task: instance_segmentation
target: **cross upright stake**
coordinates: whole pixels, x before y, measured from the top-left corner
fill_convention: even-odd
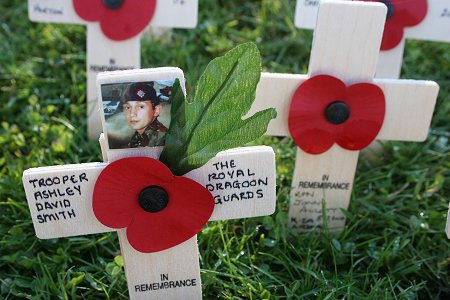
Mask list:
[[[400,74],[405,43],[405,39],[412,39],[443,42],[450,42],[450,8],[450,0],[361,0],[385,3],[389,7],[387,19],[397,18],[396,13],[401,11],[402,16],[397,23],[397,32],[403,32],[403,36],[396,46],[380,52],[376,73],[376,78],[399,78]],[[319,6],[321,0],[297,0],[295,15],[295,23],[296,27],[304,29],[315,29],[317,14]],[[403,19],[408,13],[408,20]],[[414,17],[419,18],[412,21],[409,18],[414,19]],[[385,28],[389,31],[393,28]],[[350,0],[338,0],[341,1],[352,1]],[[396,8],[399,4],[401,7]],[[408,9],[412,11],[404,11]]]
[[[384,121],[375,139],[383,140],[421,141],[426,138],[438,92],[438,84],[428,81],[398,80],[373,80],[386,12],[386,7],[379,3],[322,1],[318,16],[317,26],[314,35],[308,75],[282,74],[263,73],[257,89],[257,96],[250,113],[266,107],[275,107],[278,113],[277,118],[270,123],[266,134],[278,136],[293,136],[289,129],[291,122],[302,121],[302,125],[315,124],[319,119],[329,130],[338,130],[345,129],[346,124],[350,124],[353,112],[357,113],[350,104],[350,119],[339,125],[330,124],[325,117],[327,105],[315,115],[310,115],[305,123],[305,117],[296,119],[291,116],[299,106],[292,99],[295,94],[313,79],[325,75],[339,78],[347,87],[347,91],[358,83],[372,83],[382,89],[385,100],[385,110]],[[318,154],[298,148],[290,197],[289,224],[300,231],[304,231],[323,226],[322,211],[322,200],[325,200],[328,228],[335,230],[342,229],[345,224],[345,217],[341,210],[348,208],[359,152],[355,150],[347,150],[335,143],[329,149]],[[331,88],[328,84],[316,87],[317,94],[327,94]],[[319,127],[313,128],[308,139],[321,135]],[[354,143],[365,136],[345,136]],[[356,101],[365,102],[369,100],[363,95]],[[293,137],[297,144],[302,143],[305,139]],[[313,93],[310,108],[317,102]],[[365,114],[371,116],[372,105]],[[330,99],[330,103],[337,100],[347,101],[342,99]],[[313,148],[319,145],[311,144]],[[373,114],[378,114],[374,109]]]
[[[90,22],[83,19],[78,15],[74,7],[74,2],[86,2],[86,0],[28,0],[28,10],[30,20],[37,22],[68,23],[73,24],[85,24],[87,28],[87,104],[88,130],[88,137],[93,140],[98,138],[101,128],[100,115],[96,105],[96,77],[99,72],[140,68],[140,34],[134,35],[128,38],[120,40],[113,40],[105,35],[102,30],[99,22]],[[158,0],[154,14],[149,26],[156,27],[192,28],[196,26],[197,22],[198,0],[168,1],[162,0]],[[92,0],[93,11],[98,6],[95,2],[108,3],[119,3],[124,1],[112,1]]]
[[[23,182],[36,233],[39,238],[45,239],[117,231],[124,260],[130,299],[201,299],[201,284],[196,235],[179,244],[164,250],[150,253],[137,251],[130,241],[129,228],[125,229],[116,229],[100,224],[93,200],[99,179],[108,166],[132,159],[158,158],[162,147],[149,147],[121,149],[112,149],[108,140],[108,127],[103,113],[103,128],[105,135],[101,135],[100,142],[105,162],[28,169],[24,172]],[[214,199],[214,210],[209,220],[224,220],[273,214],[275,207],[275,189],[276,181],[274,152],[269,146],[239,148],[223,151],[200,168],[191,171],[183,176],[194,180],[211,192]],[[184,92],[184,76],[179,68],[158,68],[144,70],[122,71],[100,74],[98,80],[99,99],[100,107],[104,110],[102,87],[106,85],[164,81],[178,79]],[[157,171],[148,169],[142,170],[139,165],[132,164],[128,172],[120,172],[117,182],[109,184],[108,189],[115,190],[118,185],[125,184],[122,179],[144,170],[146,179],[154,174],[160,176]],[[173,230],[176,234],[177,226],[168,229],[169,225],[162,222],[152,229],[156,231]],[[195,215],[183,210],[176,212],[181,220],[188,216],[194,219]],[[112,200],[105,210],[114,211],[116,203]],[[133,189],[135,184],[128,181],[127,191]],[[123,218],[123,211],[117,211],[117,219]],[[181,201],[187,208],[192,202]],[[182,196],[194,191],[183,190]],[[146,218],[155,218],[151,213],[147,213]],[[171,205],[171,195],[169,190],[169,205]],[[146,228],[139,227],[140,232]],[[177,221],[172,218],[170,222]],[[161,237],[165,239],[172,237]]]

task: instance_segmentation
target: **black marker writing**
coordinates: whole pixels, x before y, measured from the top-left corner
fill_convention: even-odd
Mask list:
[[[318,6],[319,4],[319,0],[305,0],[304,2],[304,6]]]
[[[63,9],[61,8],[43,7],[38,4],[36,4],[33,8],[35,12],[43,14],[52,15],[63,15]]]
[[[82,196],[83,190],[83,186],[90,181],[89,180],[85,172],[78,174],[68,174],[57,176],[52,176],[41,178],[30,179],[28,180],[30,187],[34,188],[33,194],[35,202],[34,204],[37,212],[36,218],[39,224],[45,223],[61,221],[76,218],[76,211],[71,202],[78,199]]]

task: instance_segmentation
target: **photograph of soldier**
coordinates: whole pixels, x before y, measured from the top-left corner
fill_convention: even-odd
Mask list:
[[[108,141],[110,149],[116,149],[163,146],[165,142],[165,136],[168,130],[170,123],[170,93],[174,80],[165,80],[160,82],[156,81],[147,82],[123,83],[102,85],[102,98]]]
[[[130,127],[136,130],[128,144],[129,148],[146,147],[163,146],[165,141],[165,135],[168,129],[160,122],[158,121],[158,117],[161,111],[162,106],[154,88],[148,84],[142,83],[133,83],[135,84],[130,84],[122,99],[123,105],[123,112]]]

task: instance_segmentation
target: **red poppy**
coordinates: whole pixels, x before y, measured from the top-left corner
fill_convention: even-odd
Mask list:
[[[198,183],[188,178],[176,176],[160,161],[145,157],[133,157],[118,160],[108,165],[100,174],[95,184],[93,196],[93,208],[96,218],[104,225],[113,228],[127,228],[126,233],[129,243],[137,250],[141,252],[157,252],[177,245],[187,240],[197,234],[210,218],[214,208],[214,199],[208,190]]]
[[[381,50],[389,50],[396,47],[400,43],[403,38],[404,28],[418,25],[425,17],[427,13],[427,0],[362,0],[369,2],[382,2],[387,6],[388,10],[381,46]]]
[[[318,75],[307,80],[300,85],[294,95],[291,103],[288,121],[289,130],[296,144],[304,151],[311,154],[319,154],[328,150],[335,143],[348,150],[359,150],[369,145],[376,137],[383,123],[385,112],[385,100],[383,91],[376,85],[369,83],[357,83],[347,87],[340,79],[327,75]]]
[[[77,14],[83,19],[90,22],[94,22],[98,21],[104,34],[109,38],[116,41],[126,40],[135,36],[141,32],[150,22],[154,14],[156,7],[156,0],[73,0],[73,5]]]

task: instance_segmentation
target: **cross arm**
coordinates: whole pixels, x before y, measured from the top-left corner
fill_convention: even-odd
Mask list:
[[[291,99],[299,85],[303,83],[307,79],[307,75],[286,74],[268,73],[262,73],[260,81],[258,84],[256,92],[256,97],[253,105],[247,115],[250,116],[259,111],[272,107],[276,109],[277,113],[277,117],[270,122],[266,133],[267,135],[282,136],[289,136],[288,119]]]
[[[192,28],[196,27],[198,20],[198,0],[170,1],[161,0],[157,2],[156,11],[154,16],[149,26],[160,27],[188,28]]]
[[[232,149],[221,152],[206,164],[200,168],[187,173],[185,176],[195,180],[204,186],[210,191],[214,198],[215,204],[215,209],[209,221],[220,220],[269,215],[275,212],[276,184],[275,156],[271,147],[263,146],[249,147]]]
[[[57,166],[34,168],[25,170],[22,179],[36,234],[39,238],[45,239],[90,234],[112,231],[114,230],[101,224],[96,218],[92,209],[92,199],[94,184],[101,171],[106,167],[106,163],[85,163],[87,164]]]
[[[196,26],[198,19],[198,0],[170,1],[161,0],[157,2],[156,10],[151,22],[149,26],[160,27],[193,28]],[[28,12],[30,20],[37,22],[68,23],[75,24],[86,24],[88,22],[79,17],[74,8],[73,4],[73,0],[28,0]]]
[[[406,38],[443,42],[450,42],[450,0],[427,0],[427,14],[425,18],[419,25],[411,27],[406,27],[404,34]]]
[[[115,230],[101,224],[96,218],[92,209],[92,197],[95,183],[102,170],[106,167],[107,163],[88,163],[84,164],[47,167],[28,169],[23,173],[23,182],[36,234],[40,238],[44,239],[106,232]],[[270,147],[262,146],[226,150],[220,153],[201,168],[192,171],[185,176],[197,181],[208,189],[213,195],[216,203],[214,212],[210,220],[221,220],[273,214],[275,207],[275,192],[276,182],[274,153]]]
[[[403,80],[378,79],[373,81],[384,91],[386,103],[386,110],[385,119],[382,127],[376,139],[385,140],[418,141],[422,141],[426,139],[430,125],[439,89],[439,87],[435,82],[429,81]]]
[[[30,21],[39,22],[63,23],[76,24],[85,24],[86,22],[78,16],[74,9],[72,0],[28,0],[28,13]]]

